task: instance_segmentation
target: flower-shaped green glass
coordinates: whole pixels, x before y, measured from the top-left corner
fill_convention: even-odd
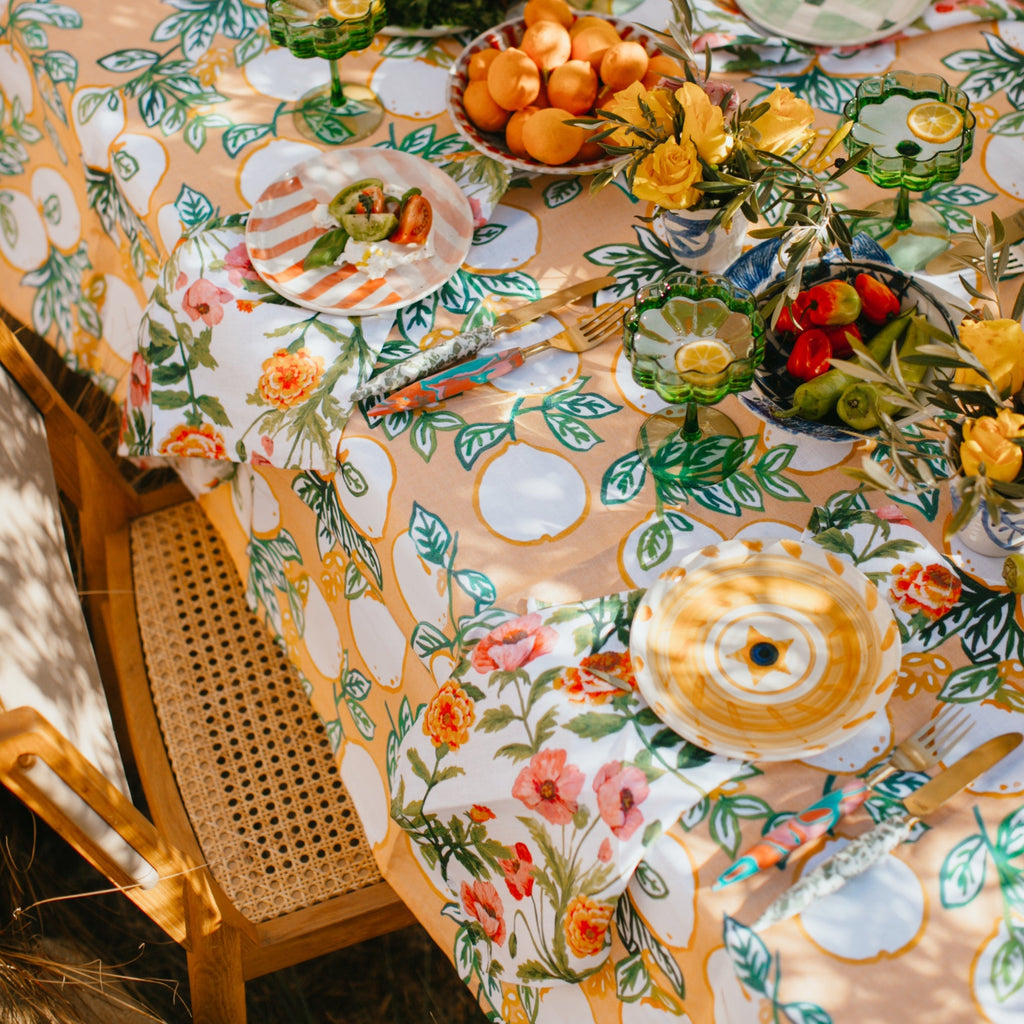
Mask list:
[[[308,91],[299,99],[294,116],[295,128],[308,140],[338,145],[357,142],[372,134],[383,121],[385,109],[371,89],[356,83],[341,81],[338,60],[348,53],[366,49],[387,20],[384,0],[265,0],[271,42],[287,47],[294,56],[302,58],[320,57],[329,60],[331,84]]]
[[[638,431],[637,449],[657,478],[692,486],[705,486],[730,476],[742,461],[741,433],[734,421],[720,410],[709,408],[730,394],[748,389],[764,354],[764,325],[751,292],[718,275],[682,272],[669,275],[659,283],[638,290],[633,308],[624,317],[624,350],[630,361],[634,380],[680,408],[664,410],[646,419]]]
[[[921,192],[938,183],[955,180],[972,151],[976,117],[970,109],[968,96],[937,75],[897,70],[863,80],[843,110],[844,121],[853,123],[845,143],[849,153],[868,145],[874,148],[855,167],[882,188],[898,188],[897,199],[879,202],[867,208],[877,214],[873,232],[889,251],[896,265],[905,270],[920,269],[931,257],[944,250],[950,234],[944,222],[927,203],[910,200],[910,191]],[[940,118],[914,118],[914,111],[937,110]],[[863,225],[871,230],[871,221]]]

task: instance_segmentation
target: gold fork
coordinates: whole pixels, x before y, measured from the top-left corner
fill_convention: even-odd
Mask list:
[[[616,302],[576,322],[554,337],[523,348],[521,352],[524,358],[548,347],[579,353],[594,348],[621,332],[622,324],[622,315],[626,307],[624,302]]]
[[[943,708],[935,718],[928,721],[920,729],[897,745],[885,766],[878,770],[877,782],[891,774],[894,770],[913,771],[926,771],[935,766],[941,758],[966,736],[974,724],[966,708],[960,706],[949,709]]]

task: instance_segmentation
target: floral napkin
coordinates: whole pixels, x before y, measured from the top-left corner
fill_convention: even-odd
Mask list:
[[[131,366],[121,437],[121,454],[132,457],[188,457],[330,471],[336,467],[336,448],[353,407],[351,392],[369,376],[398,316],[395,312],[359,317],[319,313],[291,304],[263,282],[251,264],[245,242],[244,217],[234,216],[184,239],[166,261],[144,313]],[[476,227],[486,223],[509,182],[508,171],[487,157],[466,153],[445,156],[444,168],[469,198]]]
[[[743,762],[701,750],[664,726],[638,692],[628,653],[630,623],[643,591],[633,590],[582,602],[545,608],[508,620],[481,638],[401,737],[389,767],[393,818],[409,835],[414,851],[440,891],[451,894],[446,910],[482,958],[482,970],[507,982],[542,985],[577,982],[599,967],[608,954],[609,929],[618,899],[653,842],[711,791],[746,768]],[[889,600],[904,638],[904,652],[913,649],[914,634],[953,608],[960,595],[960,578],[895,507],[873,511],[853,506],[816,510],[807,537],[856,564]]]

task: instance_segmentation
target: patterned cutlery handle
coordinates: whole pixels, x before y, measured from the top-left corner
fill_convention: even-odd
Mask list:
[[[712,888],[716,890],[753,875],[781,861],[796,849],[827,833],[844,816],[850,813],[866,801],[871,792],[871,782],[857,778],[838,789],[833,790],[799,813],[774,827],[719,876]]]
[[[840,889],[846,882],[867,870],[909,837],[916,821],[913,817],[905,817],[884,820],[868,832],[851,841],[836,854],[819,865],[802,878],[771,904],[751,927],[758,932],[799,912],[817,900]]]
[[[490,325],[477,328],[436,344],[398,363],[360,385],[352,392],[351,401],[356,402],[370,397],[381,398],[428,375],[446,368],[464,359],[475,355],[495,337],[495,330]]]
[[[749,877],[781,861],[795,850],[827,833],[845,816],[851,813],[868,799],[874,786],[896,770],[890,765],[885,765],[864,779],[855,779],[830,792],[795,816],[781,823],[767,833],[719,876],[712,888],[718,890],[732,883]]]

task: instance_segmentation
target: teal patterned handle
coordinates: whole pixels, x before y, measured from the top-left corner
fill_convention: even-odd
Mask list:
[[[799,912],[817,900],[840,889],[846,882],[867,870],[909,837],[917,819],[910,816],[883,821],[871,830],[850,842],[837,853],[816,867],[773,902],[752,926],[753,931],[758,932]]]

